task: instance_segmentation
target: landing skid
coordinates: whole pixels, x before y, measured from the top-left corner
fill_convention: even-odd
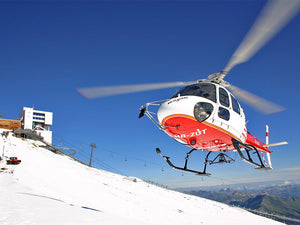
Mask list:
[[[161,155],[164,160],[174,169],[183,171],[188,172],[195,173],[196,175],[203,176],[208,176],[212,174],[206,172],[206,169],[208,164],[210,165],[220,163],[229,163],[235,160],[230,157],[222,152],[217,155],[213,160],[209,160],[209,157],[212,152],[213,151],[210,151],[206,154],[203,171],[199,171],[190,169],[188,167],[188,161],[190,156],[192,152],[200,149],[193,149],[187,153],[186,157],[185,158],[185,162],[184,167],[180,167],[176,166],[170,161],[170,157],[162,155],[161,150],[158,148],[156,148],[156,152],[160,155]]]
[[[258,151],[255,147],[247,145],[244,144],[234,139],[232,139],[233,144],[235,148],[240,156],[242,160],[252,165],[256,166],[255,170],[256,169],[265,170],[270,170],[273,168],[265,166],[261,157]],[[258,163],[253,161],[253,160],[250,154],[251,150],[253,153],[254,154],[256,154],[259,161]],[[247,156],[245,157],[243,153],[242,154],[242,150],[245,150]]]
[[[210,151],[206,154],[203,171],[193,170],[188,168],[188,164],[189,158],[192,152],[193,152],[200,149],[193,149],[188,152],[185,158],[185,163],[183,167],[179,167],[174,165],[170,160],[170,157],[162,155],[160,148],[156,148],[156,152],[160,155],[161,155],[164,160],[174,169],[193,173],[197,175],[204,176],[208,176],[212,174],[206,172],[207,165],[209,164],[209,165],[221,163],[230,163],[235,161],[235,160],[227,155],[223,152],[219,152],[219,153],[213,160],[209,160],[209,157],[212,152],[213,151]],[[254,169],[264,170],[270,170],[273,168],[266,166],[265,165],[261,157],[258,150],[255,147],[244,144],[234,139],[232,139],[232,143],[242,160],[257,167]],[[255,162],[251,156],[250,153],[254,154],[258,157],[258,162]],[[246,154],[246,156],[244,155],[243,150]]]

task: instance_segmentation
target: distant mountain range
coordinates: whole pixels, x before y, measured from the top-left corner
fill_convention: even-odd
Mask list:
[[[269,187],[257,190],[245,191],[239,191],[228,188],[221,189],[218,191],[211,191],[197,190],[185,191],[185,193],[221,202],[234,206],[245,208],[250,211],[255,213],[269,217],[288,224],[300,224],[300,185],[285,185],[281,186]]]
[[[278,185],[280,186],[268,187],[258,190],[253,190],[253,192],[259,193],[266,194],[282,198],[287,198],[300,197],[300,185]]]

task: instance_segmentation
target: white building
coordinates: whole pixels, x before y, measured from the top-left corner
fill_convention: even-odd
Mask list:
[[[52,131],[50,131],[50,126],[52,125],[53,117],[53,113],[51,112],[42,111],[36,110],[33,108],[23,107],[23,108],[20,114],[21,126],[22,129],[26,129],[35,130],[37,134],[43,137],[45,141],[52,145]]]

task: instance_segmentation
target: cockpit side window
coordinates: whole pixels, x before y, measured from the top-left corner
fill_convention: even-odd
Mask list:
[[[222,88],[219,88],[219,98],[220,104],[226,107],[229,107],[229,98],[228,94],[226,90]]]
[[[235,99],[236,98],[231,95],[232,106],[233,110],[239,114],[240,114],[240,107],[238,101]]]
[[[229,110],[225,109],[227,108],[219,107],[218,116],[223,119],[227,121],[229,121],[230,117],[230,113]]]
[[[214,84],[208,83],[199,83],[191,85],[190,85],[183,88],[173,95],[171,98],[174,98],[180,96],[185,96],[190,95],[202,97],[206,98],[214,102],[216,102],[216,88]]]

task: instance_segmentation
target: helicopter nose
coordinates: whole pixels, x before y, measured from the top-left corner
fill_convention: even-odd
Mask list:
[[[212,104],[205,102],[198,102],[194,107],[194,115],[198,122],[202,122],[209,118],[209,117],[212,113],[214,108]]]

